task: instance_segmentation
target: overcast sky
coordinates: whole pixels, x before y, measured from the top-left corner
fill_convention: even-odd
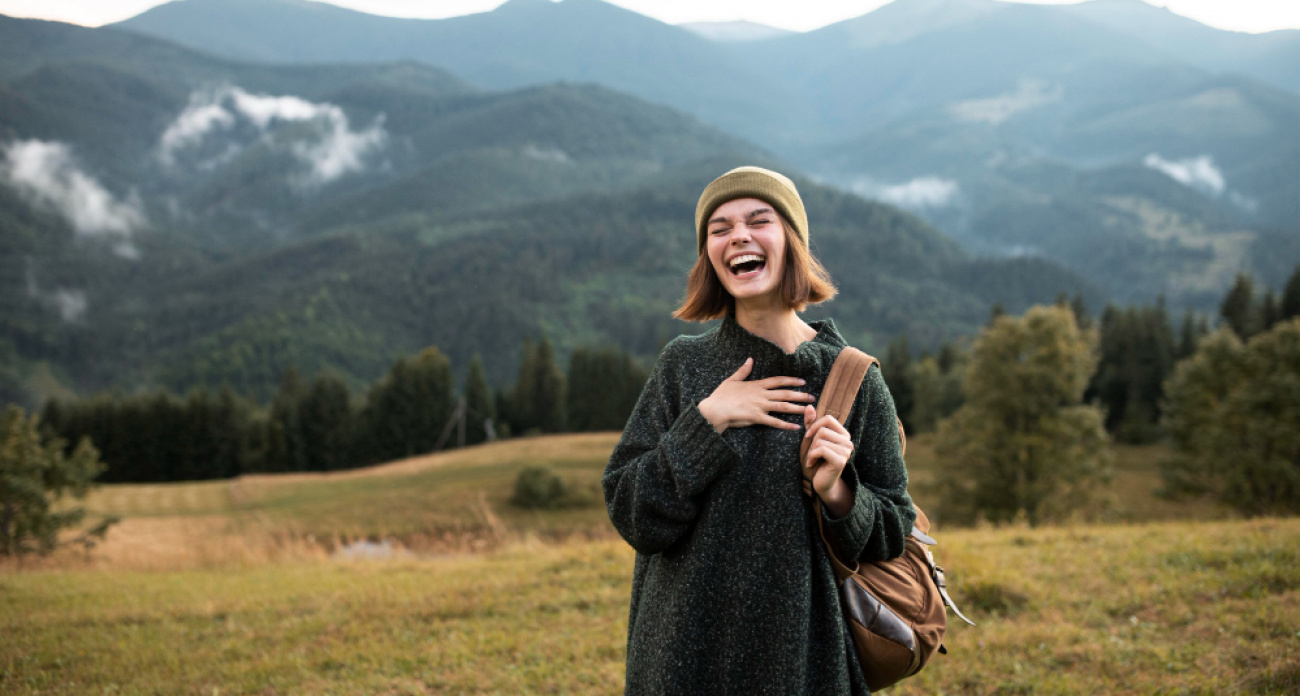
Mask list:
[[[888,0],[669,0],[606,0],[615,4],[672,24],[684,22],[746,20],[797,31],[806,31],[863,14],[885,4]],[[1300,0],[1146,0],[1151,4],[1163,7],[1211,26],[1238,31],[1259,32],[1287,28],[1300,29]],[[58,20],[93,26],[123,20],[156,5],[163,4],[164,0],[0,0],[0,14]],[[404,17],[439,18],[492,10],[503,0],[331,0],[334,4],[377,14]],[[1034,2],[1064,3],[1076,0],[1026,0]]]

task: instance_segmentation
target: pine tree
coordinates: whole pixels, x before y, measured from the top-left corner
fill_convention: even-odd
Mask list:
[[[476,444],[487,441],[488,433],[485,421],[496,421],[497,417],[496,401],[487,379],[486,372],[479,354],[475,353],[472,357],[467,372],[463,394],[467,409],[467,416],[466,440],[467,444]]]
[[[1092,319],[1088,313],[1081,293],[1077,293],[1070,303],[1070,307],[1074,314],[1077,323],[1081,329],[1088,329],[1092,327]]]
[[[229,385],[223,384],[216,396],[213,422],[209,425],[214,434],[214,451],[212,457],[212,473],[215,478],[232,478],[248,470],[250,457],[250,433],[252,429],[252,405],[246,400],[238,396]]]
[[[567,419],[566,408],[566,379],[558,365],[549,339],[544,337],[538,347],[532,409],[537,426],[544,432],[549,433],[563,432],[566,428]]]
[[[594,348],[579,346],[571,356],[567,387],[569,427],[574,431],[623,430],[648,375],[628,353],[616,347]]]
[[[342,377],[335,372],[327,371],[316,376],[307,390],[303,393],[298,406],[307,469],[314,471],[328,471],[349,468],[352,464],[352,438],[356,425],[351,402],[351,393]]]
[[[915,392],[912,363],[907,337],[903,334],[890,343],[887,348],[885,360],[881,365],[882,373],[885,377],[895,405],[898,417],[904,425],[905,430],[910,430],[913,426],[912,418],[915,401]]]
[[[1248,340],[1256,331],[1258,325],[1254,302],[1254,290],[1253,281],[1248,273],[1240,273],[1220,305],[1220,315],[1224,321],[1237,335],[1242,340]]]
[[[368,455],[365,461],[383,461],[432,452],[455,409],[454,382],[449,359],[433,346],[412,358],[402,358],[396,361],[386,376],[373,386],[368,396],[365,417]]]
[[[540,431],[534,407],[536,399],[538,364],[537,347],[531,340],[526,338],[521,346],[521,360],[515,385],[507,395],[508,408],[500,409],[502,413],[508,415],[510,428],[514,435]]]
[[[1268,288],[1265,292],[1259,311],[1260,316],[1259,321],[1259,326],[1261,331],[1267,331],[1273,327],[1280,319],[1280,311],[1277,298],[1272,289]]]
[[[1146,442],[1158,436],[1157,427],[1163,395],[1163,384],[1174,365],[1177,348],[1162,298],[1155,307],[1128,308],[1122,311],[1112,306],[1107,307],[1101,318],[1098,367],[1090,382],[1085,400],[1097,399],[1105,405],[1107,413],[1107,428],[1125,442]]]
[[[285,370],[277,392],[272,401],[266,423],[266,449],[264,463],[267,471],[305,471],[309,467],[299,407],[306,391],[296,368],[291,366]]]
[[[1178,361],[1184,359],[1195,353],[1197,343],[1201,337],[1194,312],[1189,309],[1185,311],[1179,334],[1177,357]]]
[[[988,324],[985,326],[991,326],[1000,318],[1006,316],[1006,312],[1001,302],[995,302],[990,309],[990,314]]]
[[[1279,311],[1279,320],[1286,320],[1300,316],[1300,264],[1298,264],[1286,283],[1280,302]]]

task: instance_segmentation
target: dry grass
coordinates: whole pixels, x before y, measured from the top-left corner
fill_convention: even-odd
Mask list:
[[[0,577],[0,691],[7,694],[162,693],[280,694],[610,694],[620,690],[632,552],[618,540],[548,544],[524,540],[485,553],[453,557],[346,562],[311,559],[237,567],[158,572],[87,570],[32,571]],[[893,691],[898,694],[1296,694],[1300,681],[1300,519],[938,531],[940,559],[950,570],[956,596],[980,627],[954,626],[945,640],[951,652]]]
[[[0,693],[608,694],[620,690],[632,552],[613,536],[595,487],[617,433],[514,440],[352,472],[244,477],[232,482],[105,487],[90,500],[91,508],[127,517],[92,554],[70,551],[0,570]],[[958,599],[981,624],[976,630],[956,625],[946,641],[952,651],[894,694],[1300,694],[1300,520],[1225,521],[1226,512],[1201,501],[1172,502],[1158,498],[1160,446],[1117,450],[1119,476],[1109,501],[1088,515],[1126,524],[933,530]],[[506,503],[516,472],[532,463],[551,466],[589,496],[591,505],[558,511],[519,511]],[[356,539],[396,539],[398,547],[388,560],[344,560],[332,551]],[[924,505],[933,447],[923,436],[908,443],[913,485]],[[1178,518],[1203,521],[1138,522]]]
[[[123,515],[125,521],[112,529],[105,544],[91,555],[66,552],[27,566],[145,570],[205,568],[324,556],[356,540],[390,540],[403,548],[425,554],[472,553],[486,551],[533,537],[551,541],[616,538],[602,505],[598,479],[619,434],[593,433],[515,439],[351,471],[243,476],[232,481],[104,486],[87,501],[92,512]],[[1159,461],[1168,454],[1162,445],[1116,447],[1116,478],[1109,492],[1078,517],[1093,522],[1136,522],[1185,519],[1226,519],[1230,512],[1207,500],[1173,501],[1159,497]],[[539,464],[550,466],[564,476],[587,504],[556,511],[524,510],[508,504],[514,478],[523,467]],[[908,458],[913,495],[936,519],[933,438],[924,435],[909,439]]]

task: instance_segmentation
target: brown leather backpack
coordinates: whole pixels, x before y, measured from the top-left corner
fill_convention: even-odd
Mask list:
[[[949,597],[943,569],[936,564],[928,547],[937,544],[928,534],[929,520],[918,507],[915,525],[906,541],[903,555],[893,560],[870,563],[844,562],[827,536],[822,518],[820,499],[813,492],[810,481],[804,480],[804,490],[813,500],[818,527],[839,584],[841,601],[867,685],[874,692],[917,673],[936,652],[947,653],[942,641],[947,627],[945,605],[970,625],[976,625],[962,614]],[[842,423],[846,422],[861,384],[870,366],[878,363],[877,359],[851,347],[845,347],[833,365],[817,405],[817,419],[829,413]],[[805,440],[801,447],[800,462],[804,462],[810,442]],[[898,425],[900,438],[905,452],[906,437],[900,420]]]

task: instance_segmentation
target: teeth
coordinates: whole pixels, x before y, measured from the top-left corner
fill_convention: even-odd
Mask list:
[[[764,257],[754,254],[746,254],[733,258],[729,263],[729,267],[734,268],[739,264],[751,261],[763,261]]]

